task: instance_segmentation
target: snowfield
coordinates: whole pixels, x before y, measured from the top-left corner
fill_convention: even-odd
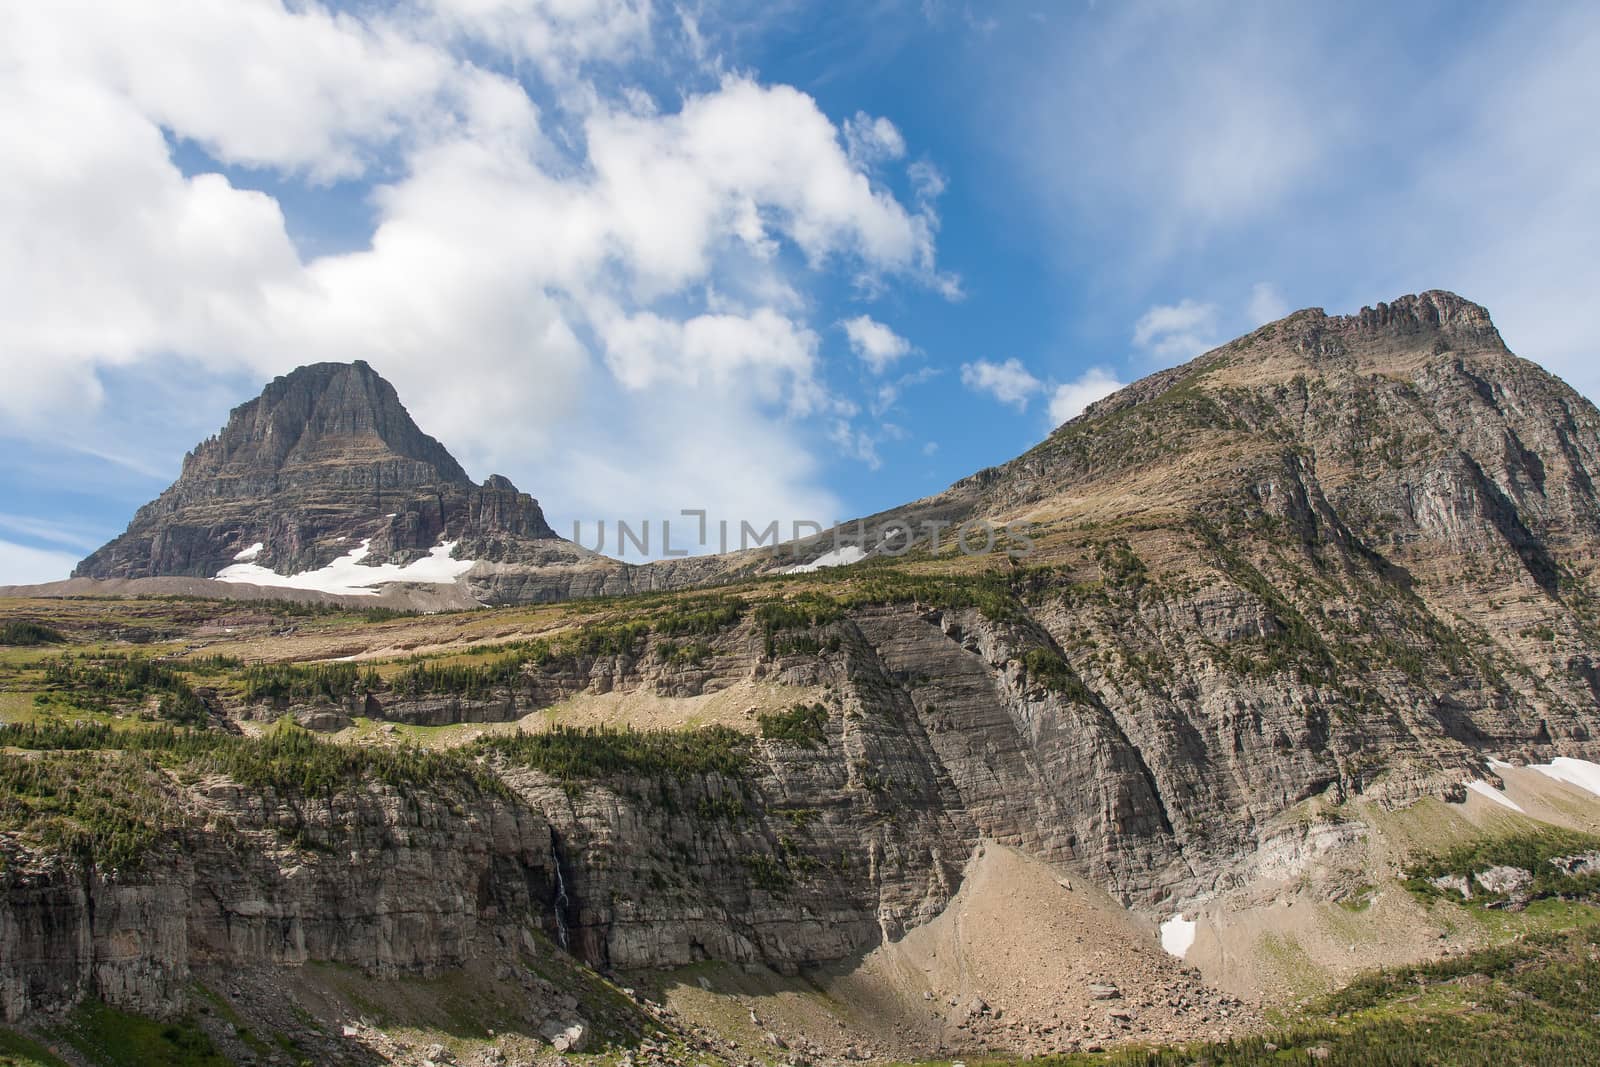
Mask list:
[[[1532,769],[1554,779],[1565,782],[1591,793],[1600,796],[1600,766],[1590,761],[1567,757],[1556,757],[1550,764],[1532,765]]]
[[[1160,940],[1163,949],[1170,954],[1181,959],[1185,957],[1188,950],[1192,947],[1196,935],[1197,921],[1188,920],[1180,913],[1172,916],[1160,925]]]
[[[473,567],[477,561],[451,559],[450,554],[458,542],[445,542],[431,549],[427,556],[404,566],[388,563],[369,566],[360,564],[369,552],[370,539],[362,541],[359,547],[321,568],[286,576],[251,562],[236,563],[224,568],[215,576],[219,581],[320,591],[336,595],[374,596],[378,593],[374,587],[393,582],[436,584],[451,584]],[[252,559],[262,546],[258,544],[247,551]],[[243,552],[235,558],[245,558]]]
[[[257,542],[242,550],[233,557],[235,561],[250,561],[255,559],[264,548],[264,543]]]
[[[853,564],[865,558],[867,553],[859,546],[849,545],[831,551],[808,563],[797,565],[784,569],[782,573],[792,574],[813,572],[822,568]]]
[[[1494,802],[1517,812],[1525,813],[1523,808],[1485,780],[1471,780],[1464,783],[1468,789]]]

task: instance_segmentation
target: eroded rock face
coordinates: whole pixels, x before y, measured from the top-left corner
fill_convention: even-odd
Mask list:
[[[998,613],[915,593],[856,604],[807,634],[832,646],[809,654],[770,653],[749,617],[710,637],[703,665],[670,664],[650,637],[627,653],[532,669],[501,691],[467,698],[375,692],[347,711],[411,724],[509,720],[575,695],[638,688],[684,697],[752,680],[826,689],[827,729],[814,746],[759,740],[746,773],[560,783],[529,768],[496,767],[515,799],[402,803],[374,795],[314,802],[246,794],[225,781],[192,787],[190,801],[276,843],[243,855],[221,833],[194,838],[168,869],[98,881],[67,865],[12,863],[0,927],[7,1012],[93,990],[131,1004],[159,1003],[190,960],[335,958],[380,972],[449,965],[487,924],[534,922],[596,964],[669,966],[709,958],[798,966],[847,957],[938,914],[976,841],[990,838],[1067,865],[1152,917],[1255,876],[1287,871],[1351,827],[1285,825],[1284,815],[1306,799],[1364,796],[1397,806],[1480,777],[1484,757],[1595,756],[1600,749],[1600,499],[1600,413],[1560,382],[1506,351],[1481,307],[1433,292],[1341,318],[1303,311],[1099,403],[1026,455],[893,514],[896,518],[1037,517],[1041,553],[1001,573],[1008,609]],[[538,599],[672,587],[763,564],[748,560],[468,576],[500,599]],[[267,435],[243,431],[237,452],[259,468]],[[442,469],[425,444],[406,438],[407,462]],[[315,836],[310,850],[278,840],[279,826]],[[556,910],[558,869],[568,903]]]
[[[499,474],[476,486],[443,445],[417,428],[390,384],[363,362],[307,365],[270,383],[259,397],[234,409],[224,429],[185,457],[181,478],[158,498],[140,509],[126,532],[79,564],[74,577],[133,578],[160,576],[212,577],[257,543],[263,547],[248,560],[284,575],[319,568],[370,539],[367,562],[409,563],[445,541],[457,542],[454,558],[499,562],[571,561],[582,555],[550,529],[537,502]]]
[[[544,819],[524,806],[479,795],[450,795],[373,786],[331,799],[245,790],[224,779],[211,777],[186,790],[173,801],[206,816],[205,829],[191,828],[128,871],[106,872],[65,856],[42,856],[7,847],[0,882],[0,1006],[6,1019],[69,1007],[88,994],[129,1010],[162,1017],[183,1010],[191,967],[211,964],[251,966],[325,960],[349,964],[375,975],[429,974],[467,962],[474,938],[499,928],[535,924],[547,910],[550,834]]]

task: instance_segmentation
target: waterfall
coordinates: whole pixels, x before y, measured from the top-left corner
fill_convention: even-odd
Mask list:
[[[565,886],[560,857],[555,836],[551,836],[551,860],[555,875],[556,885],[553,907],[558,943],[563,950],[569,950],[569,932],[567,920],[567,911],[569,900]]]

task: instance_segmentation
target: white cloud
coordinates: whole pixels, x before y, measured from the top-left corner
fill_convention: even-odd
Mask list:
[[[540,499],[549,504],[552,524],[560,534],[570,536],[573,519],[583,520],[591,547],[595,520],[607,519],[611,548],[615,548],[614,520],[664,516],[672,520],[674,546],[683,548],[695,520],[677,518],[681,509],[706,509],[713,530],[718,519],[729,519],[736,537],[740,519],[762,527],[772,521],[814,520],[827,525],[842,512],[839,497],[821,485],[819,461],[796,423],[772,419],[747,405],[733,404],[719,412],[702,391],[666,383],[648,392],[627,393],[609,410],[576,430],[575,446],[562,459],[569,469],[548,471],[549,488]]]
[[[1215,304],[1201,303],[1187,298],[1174,305],[1157,305],[1148,309],[1135,324],[1133,339],[1135,345],[1167,365],[1182,362],[1213,347],[1218,343],[1219,309]]]
[[[629,390],[645,390],[669,380],[685,385],[726,391],[734,386],[750,391],[771,404],[784,399],[786,386],[793,386],[789,405],[808,412],[817,394],[812,380],[818,339],[814,333],[770,309],[761,309],[750,315],[707,314],[680,321],[645,312],[600,323],[606,361],[616,378]]]
[[[575,67],[588,60],[618,60],[647,44],[654,11],[651,0],[413,0],[419,8],[434,15],[441,27],[454,34],[517,58],[535,61],[548,77],[572,76]]]
[[[1028,372],[1018,359],[1012,358],[1000,363],[983,360],[961,365],[961,378],[963,385],[974,391],[988,393],[1001,402],[1014,406],[1020,411],[1026,408],[1029,398],[1043,387],[1043,383]]]
[[[765,87],[745,79],[728,77],[717,91],[690,98],[678,114],[653,118],[606,112],[587,123],[589,155],[597,177],[597,209],[646,295],[671,291],[706,273],[718,239],[735,239],[764,256],[775,233],[793,241],[815,267],[840,254],[855,257],[870,274],[932,270],[933,236],[927,219],[909,212],[853,165],[839,145],[835,130],[811,98],[787,86]]]
[[[914,196],[919,205],[928,207],[942,195],[947,187],[947,180],[937,166],[926,160],[918,160],[907,167],[907,173],[912,185]]]
[[[857,356],[868,365],[874,374],[882,374],[896,361],[908,354],[912,347],[909,341],[895,333],[892,329],[866,315],[861,315],[841,322],[851,346]]]
[[[889,119],[882,117],[874,118],[859,110],[854,116],[845,120],[842,129],[849,157],[857,166],[870,167],[886,161],[900,159],[905,155],[906,147],[902,135]]]
[[[200,144],[226,162],[304,171],[322,180],[360,175],[383,145],[411,133],[437,99],[471,84],[448,56],[408,36],[392,22],[366,22],[309,4],[288,10],[275,0],[168,0],[160,4],[131,2],[108,5],[79,0],[21,10],[8,26],[14,55],[25,55],[24,65],[58,69],[63,81],[84,74],[156,124]]]
[[[883,463],[877,448],[878,440],[867,431],[852,426],[849,421],[841,419],[834,421],[829,430],[829,438],[838,448],[842,454],[862,462],[871,470],[880,469]]]
[[[824,270],[879,287],[902,281],[948,291],[934,259],[937,224],[925,180],[909,207],[880,184],[809,95],[742,76],[693,81],[669,112],[624,84],[606,92],[585,77],[586,65],[624,60],[650,41],[655,10],[643,0],[438,0],[334,13],[314,2],[203,0],[93,5],[70,1],[21,9],[0,41],[0,148],[10,165],[0,193],[0,357],[8,379],[0,400],[5,435],[46,439],[64,416],[95,419],[107,368],[183,366],[185,373],[251,382],[313,360],[365,358],[392,380],[420,422],[480,474],[500,469],[557,506],[589,507],[599,487],[672,508],[697,499],[769,510],[779,498],[830,504],[795,418],[844,410],[821,385],[809,287]],[[219,174],[180,172],[172,145],[190,141],[228,163],[275,172],[266,189],[354,178],[368,184],[375,225],[365,246],[310,258],[297,247],[278,199]],[[854,138],[886,161],[906,153],[892,122],[856,118]],[[512,57],[520,76],[541,75],[556,89],[541,111],[519,83],[485,63],[484,54]],[[664,451],[659,436],[686,428],[695,436]],[[630,434],[609,433],[626,416]]]
[[[871,412],[875,415],[882,415],[897,403],[902,392],[907,388],[930,381],[942,373],[941,369],[928,365],[924,365],[915,370],[879,384],[870,406]]]
[[[1251,329],[1287,316],[1291,309],[1287,302],[1275,286],[1266,282],[1258,282],[1252,288],[1247,313]]]
[[[1090,404],[1123,388],[1127,383],[1121,381],[1106,368],[1094,367],[1087,370],[1075,381],[1057,385],[1050,394],[1049,413],[1052,424],[1058,425],[1079,415]]]
[[[78,555],[29,547],[0,539],[0,585],[45,583],[67,578],[78,561]]]

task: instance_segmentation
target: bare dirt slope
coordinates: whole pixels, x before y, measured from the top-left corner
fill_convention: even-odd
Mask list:
[[[959,891],[939,917],[854,963],[795,979],[731,968],[693,968],[678,974],[666,989],[668,1002],[688,1021],[773,1047],[772,1035],[786,1046],[814,1054],[898,1056],[997,1049],[1026,1054],[1103,1046],[1131,1040],[1165,1041],[1224,1036],[1258,1023],[1254,1009],[1206,988],[1197,973],[1160,949],[1155,930],[1085,881],[1005,846],[984,842],[969,859]]]

